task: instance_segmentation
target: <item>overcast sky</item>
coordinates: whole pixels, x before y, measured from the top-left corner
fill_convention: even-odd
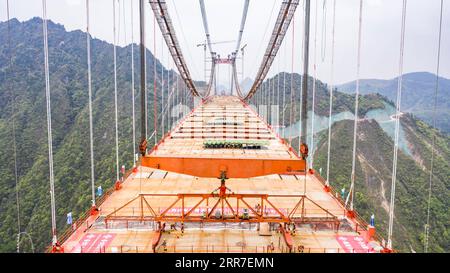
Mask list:
[[[361,77],[389,79],[397,76],[398,72],[401,14],[402,0],[364,0],[362,41]],[[440,0],[408,0],[404,68],[404,72],[427,71],[435,73],[437,49]],[[203,80],[203,47],[197,47],[205,38],[198,0],[166,0],[173,23],[186,60],[193,77],[198,80]],[[274,25],[282,0],[250,0],[250,6],[243,38],[242,45],[246,44],[244,76],[253,78],[257,71]],[[336,83],[342,83],[356,79],[356,67],[358,19],[359,0],[337,0],[336,17],[336,34],[334,79]],[[333,0],[312,0],[310,54],[310,75],[314,75],[313,64],[317,62],[317,77],[326,82],[330,82],[330,75],[332,15]],[[244,0],[205,0],[212,42],[236,40],[240,23]],[[302,64],[303,0],[295,13],[293,59],[292,57],[292,24],[269,74],[270,75],[279,71],[291,71],[292,59],[295,72],[302,73]],[[86,27],[85,0],[47,0],[48,18],[65,26],[67,30],[80,29],[84,31]],[[112,0],[90,0],[91,12],[91,32],[94,37],[111,42],[113,41],[112,14]],[[131,4],[133,4],[133,13],[134,41],[139,41],[138,0],[122,0],[116,6],[116,17],[120,18],[120,46],[131,42]],[[441,59],[441,75],[450,79],[450,0],[444,0],[444,10]],[[41,0],[10,0],[10,15],[24,21],[36,16],[42,17]],[[167,66],[173,66],[169,61],[167,50],[157,27],[156,42],[156,55]],[[147,46],[153,51],[153,15],[148,3],[146,7]],[[230,54],[237,44],[233,43],[213,45],[214,50],[223,56]],[[223,64],[220,68],[219,82],[224,83],[228,81],[229,68]],[[6,21],[6,0],[0,0],[0,21]],[[238,62],[239,71],[242,65]]]

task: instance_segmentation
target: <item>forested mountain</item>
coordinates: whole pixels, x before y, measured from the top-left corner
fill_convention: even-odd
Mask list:
[[[436,89],[436,75],[426,72],[407,73],[403,77],[402,104],[401,106],[402,112],[409,112],[432,125],[434,104],[434,96]],[[450,80],[440,76],[437,103],[436,127],[446,133],[450,133]],[[396,101],[398,78],[388,80],[366,79],[360,81],[360,89],[363,94],[378,93],[386,97],[392,101]],[[355,81],[339,86],[337,90],[348,93],[354,93],[355,89]]]
[[[0,113],[0,231],[0,252],[13,252],[16,248],[17,220],[14,167],[12,123],[14,117],[16,132],[21,231],[31,234],[36,251],[42,251],[50,242],[50,207],[45,97],[42,20],[35,18],[25,22],[10,20],[13,66],[10,70],[7,33],[7,22],[0,23]],[[90,181],[89,138],[86,47],[86,34],[80,31],[66,32],[63,26],[49,22],[49,45],[50,77],[52,101],[53,145],[55,167],[56,203],[59,230],[66,228],[66,214],[71,211],[75,219],[90,206]],[[423,234],[427,207],[432,134],[437,133],[437,143],[432,189],[430,251],[450,252],[449,224],[450,152],[450,139],[411,115],[403,115],[401,119],[404,145],[399,155],[395,218],[394,247],[401,251],[423,251]],[[392,164],[393,140],[385,122],[377,122],[377,115],[390,115],[392,104],[387,95],[369,94],[360,97],[359,127],[357,145],[356,210],[368,220],[371,213],[375,213],[377,230],[385,236],[387,227],[387,205],[389,201]],[[104,41],[92,39],[92,61],[95,168],[96,186],[101,185],[105,189],[113,185],[115,178],[113,46]],[[350,180],[353,122],[351,115],[354,109],[354,95],[335,92],[333,98],[333,116],[342,114],[342,118],[337,118],[332,126],[330,182],[337,189],[349,186]],[[132,161],[131,46],[117,48],[120,164],[130,168]],[[298,120],[300,100],[299,92],[301,77],[297,74],[292,75],[287,73],[281,73],[273,78],[281,91],[285,91],[285,107],[280,110],[280,118],[284,110],[284,125],[290,127],[290,109],[294,110],[292,124]],[[326,177],[327,127],[317,126],[314,168]],[[317,81],[315,113],[316,121],[327,120],[329,103],[327,85]],[[161,112],[161,70],[166,76],[168,71],[157,61],[158,112]],[[136,92],[139,92],[139,48],[135,45],[135,73]],[[152,65],[148,65],[147,80],[152,88],[154,71]],[[21,243],[21,251],[30,251],[30,243],[23,237]],[[312,100],[312,78],[309,79],[309,106]],[[136,116],[139,117],[139,96],[135,96]],[[152,64],[154,59],[151,52],[147,52],[147,64]],[[298,146],[298,138],[293,134],[293,147]],[[172,87],[176,73],[170,70]],[[291,85],[296,94],[291,101]],[[148,107],[152,107],[153,99],[150,95]],[[136,136],[140,135],[138,119]],[[270,94],[277,97],[282,92]],[[149,114],[149,125],[153,117]]]
[[[34,18],[25,22],[20,22],[15,19],[10,20],[13,63],[12,70],[9,66],[9,52],[6,22],[0,23],[0,94],[0,178],[0,252],[11,252],[16,250],[17,218],[15,192],[12,122],[14,116],[16,132],[21,231],[26,232],[32,237],[36,251],[41,251],[50,243],[50,214],[49,177],[45,93],[43,40],[41,19]],[[52,120],[56,204],[59,232],[66,228],[65,221],[66,214],[71,211],[75,219],[90,206],[90,162],[87,79],[86,34],[80,31],[67,32],[63,26],[49,21],[48,25]],[[114,85],[113,74],[113,45],[97,39],[91,39],[95,171],[96,185],[107,189],[115,183]],[[133,160],[132,135],[131,64],[131,46],[117,48],[119,147],[120,164],[130,168]],[[139,123],[140,112],[139,85],[139,47],[134,45],[135,54],[136,112],[136,136],[140,136]],[[147,51],[147,80],[153,93],[153,54]],[[161,110],[161,93],[160,78],[162,68],[166,79],[168,71],[157,61],[158,114]],[[24,235],[21,246],[23,251],[30,251],[30,245]],[[174,72],[170,71],[170,87],[177,76]],[[148,109],[153,109],[153,96],[149,96]],[[153,115],[149,115],[149,124],[153,124]],[[16,102],[13,110],[13,97]],[[167,89],[167,79],[164,84]]]
[[[432,190],[430,224],[430,251],[439,252],[450,252],[450,213],[448,209],[450,205],[450,137],[431,127],[411,114],[403,114],[401,118],[400,150],[398,158],[395,211],[394,248],[404,252],[423,252],[424,229],[426,223],[432,140],[433,133],[436,134],[436,143],[432,182]],[[355,199],[355,208],[366,220],[370,219],[370,214],[375,213],[377,230],[387,239],[387,234],[394,145],[393,136],[394,120],[392,116],[395,106],[389,99],[379,94],[368,94],[360,96],[358,115],[360,119],[357,133]],[[331,137],[330,183],[337,191],[345,187],[347,192],[350,187],[354,122],[353,114],[355,105],[354,95],[335,91],[333,97],[333,104]],[[326,177],[328,133],[329,99],[329,87],[317,80],[315,102],[315,137],[314,168],[321,173],[322,177]],[[294,122],[299,119],[301,75],[296,74],[292,75],[295,108],[291,108],[291,103],[287,104],[285,109],[280,109],[280,118],[285,110],[285,124],[288,131],[299,132],[298,123],[291,125],[289,118],[291,110],[295,111]],[[280,76],[279,86],[280,90],[286,90],[286,101],[291,101],[291,74],[282,73],[267,81],[275,81],[275,92],[271,95],[277,97],[277,83]],[[309,113],[308,120],[308,144],[311,148],[310,138],[313,79],[309,77],[308,104]],[[298,133],[292,135],[292,146],[297,149],[298,145]],[[432,94],[428,99],[434,98]],[[324,127],[319,125],[325,123]]]

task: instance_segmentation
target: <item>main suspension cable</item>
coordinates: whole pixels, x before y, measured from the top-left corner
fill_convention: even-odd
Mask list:
[[[55,197],[54,176],[53,151],[52,139],[51,106],[50,86],[49,75],[49,63],[48,42],[47,13],[46,0],[42,0],[43,20],[43,28],[44,50],[44,60],[45,82],[46,105],[47,125],[48,148],[49,164],[49,172],[50,188],[51,210],[52,236],[52,244],[57,245],[56,211]]]
[[[269,29],[269,25],[271,21],[276,3],[277,3],[277,1],[273,1],[273,3],[268,20],[265,27],[264,33],[259,43],[258,50],[255,52],[258,52],[258,55],[255,55],[255,58],[253,62],[252,63],[253,70],[250,72],[253,73],[254,69],[258,68],[256,64],[258,59],[257,57],[261,51],[261,48],[262,46],[268,30]]]
[[[430,214],[432,191],[432,181],[434,165],[435,149],[436,134],[435,130],[436,126],[437,97],[439,86],[440,64],[442,33],[443,8],[443,0],[441,0],[440,5],[439,33],[438,44],[437,58],[436,75],[436,82],[434,98],[433,119],[433,132],[432,139],[431,160],[430,164],[429,187],[427,208],[427,217],[425,229],[425,233],[424,252],[428,253],[429,242],[430,222]]]
[[[397,90],[396,108],[395,129],[394,147],[393,156],[392,180],[391,185],[391,191],[389,211],[389,218],[388,235],[387,248],[392,249],[392,244],[393,222],[394,218],[395,196],[397,173],[397,164],[400,123],[401,107],[401,103],[403,72],[404,43],[405,37],[405,30],[406,14],[407,0],[403,0],[402,15],[401,35],[400,44],[399,69],[399,74]]]

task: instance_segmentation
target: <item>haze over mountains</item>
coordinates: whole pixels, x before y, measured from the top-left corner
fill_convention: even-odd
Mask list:
[[[407,73],[403,77],[403,86],[401,102],[401,108],[402,112],[409,112],[422,119],[431,125],[433,118],[434,101],[437,79],[436,75],[426,72]],[[450,133],[450,80],[445,78],[439,77],[439,86],[437,98],[436,127],[446,133]],[[390,80],[364,79],[360,81],[360,90],[362,94],[379,93],[395,103],[397,95],[398,77]],[[354,93],[356,88],[356,82],[354,81],[338,86],[338,90],[347,93]]]
[[[18,154],[21,230],[31,235],[36,251],[43,251],[50,242],[50,226],[47,139],[46,133],[42,22],[38,17],[25,22],[11,20],[13,63],[13,70],[9,69],[9,53],[7,39],[0,39],[0,178],[0,252],[15,252],[17,227],[16,216],[12,126],[12,116],[15,116]],[[90,207],[90,184],[88,112],[87,98],[86,47],[85,33],[78,31],[67,32],[63,26],[49,22],[50,77],[52,98],[57,219],[58,231],[68,228],[65,222],[66,213],[72,212],[75,220]],[[450,165],[450,137],[440,133],[412,115],[403,115],[401,119],[404,140],[410,153],[400,152],[399,157],[394,239],[394,247],[402,251],[423,251],[423,229],[427,203],[431,148],[431,138],[435,132],[437,149],[434,169],[431,220],[430,251],[450,252],[450,214],[448,210],[450,206]],[[377,121],[373,115],[388,115],[392,109],[390,93],[386,91],[388,100],[377,94],[368,94],[360,97],[360,116],[367,118],[362,121],[358,132],[356,190],[356,208],[366,220],[375,213],[377,231],[385,236],[387,225],[387,213],[386,204],[390,195],[390,179],[392,164],[393,140],[385,127],[390,121],[385,123]],[[112,45],[100,40],[92,39],[93,102],[96,185],[107,189],[114,184],[114,129]],[[120,162],[128,168],[132,165],[131,100],[131,63],[130,46],[118,48],[118,66],[119,140]],[[335,189],[349,188],[353,123],[351,115],[340,119],[335,118],[332,128],[330,182]],[[423,105],[432,99],[433,76],[418,73],[405,77],[405,86],[421,99]],[[315,161],[314,168],[325,176],[328,126],[316,132],[317,148],[313,156]],[[316,98],[316,121],[327,118],[329,93],[326,85],[318,80]],[[353,95],[335,91],[333,116],[353,112],[355,100]],[[281,80],[279,90],[286,90],[286,98],[290,98],[291,84],[297,90],[301,81],[300,75],[294,73],[292,84],[290,73],[279,73],[274,77],[286,77],[286,87]],[[367,88],[372,90],[377,86],[379,91],[396,90],[396,79],[389,81],[371,80]],[[280,117],[284,115],[284,124],[289,125],[289,120],[291,105],[301,103],[297,97],[292,101],[288,100],[285,108],[280,110]],[[421,105],[405,99],[405,109],[417,110]],[[0,26],[0,37],[7,37],[7,25],[4,21]],[[30,251],[30,244],[24,237],[21,242],[22,251]],[[157,76],[169,71],[157,62]],[[245,79],[242,85],[245,93],[252,83],[251,79]],[[148,82],[153,82],[153,66],[148,66]],[[135,82],[139,82],[139,65],[135,66]],[[448,80],[443,79],[442,95],[449,90],[446,86]],[[448,102],[449,97],[447,92],[438,102]],[[353,90],[350,84],[338,88],[342,90]],[[139,96],[134,104],[139,117]],[[153,63],[153,55],[147,51],[148,62]],[[422,98],[420,90],[427,90],[427,99]],[[139,54],[135,54],[135,64],[139,64]],[[298,140],[294,137],[292,145],[296,148]],[[299,118],[298,106],[293,116]],[[450,110],[448,104],[440,110]],[[163,90],[157,85],[158,95]],[[156,102],[161,106],[161,95]],[[15,101],[14,112],[12,106],[13,97]],[[171,76],[176,77],[174,72],[170,70]],[[309,102],[313,92],[309,92]]]

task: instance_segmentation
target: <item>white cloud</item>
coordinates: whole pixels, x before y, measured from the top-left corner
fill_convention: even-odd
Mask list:
[[[70,6],[79,6],[81,4],[81,0],[66,0],[66,3]]]

